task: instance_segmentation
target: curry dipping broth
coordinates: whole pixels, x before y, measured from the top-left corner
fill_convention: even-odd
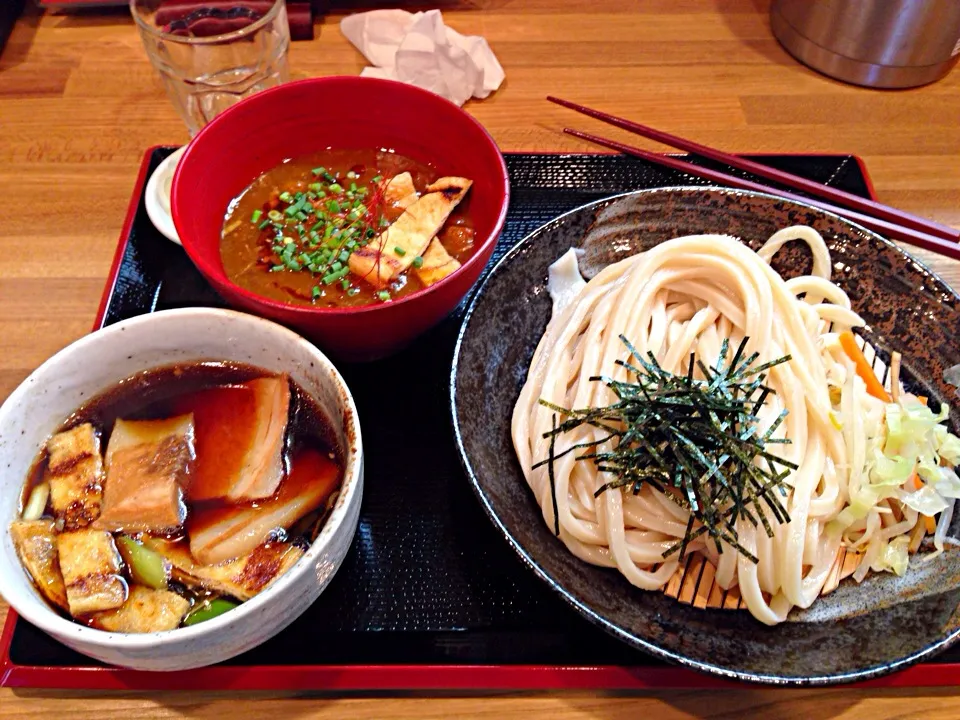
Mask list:
[[[225,215],[221,243],[221,258],[226,275],[236,284],[256,294],[280,302],[325,307],[351,307],[385,302],[414,293],[450,273],[474,254],[474,228],[470,216],[470,196],[468,191],[436,230],[435,238],[442,247],[430,246],[431,254],[420,257],[415,249],[406,259],[404,249],[386,248],[384,254],[413,264],[385,281],[370,282],[371,276],[351,267],[351,254],[376,243],[380,235],[403,215],[412,197],[391,181],[408,172],[417,197],[423,197],[430,185],[442,177],[434,167],[395,153],[369,150],[328,150],[290,159],[261,175],[231,203]],[[444,269],[425,276],[423,262],[433,263],[434,250],[454,261]]]
[[[292,567],[318,535],[336,501],[343,479],[344,453],[323,411],[293,381],[244,364],[210,362],[163,367],[132,376],[79,408],[56,432],[27,475],[18,518],[9,526],[19,557],[41,594],[57,612],[86,625],[115,632],[147,632],[173,629],[215,617],[260,593]]]

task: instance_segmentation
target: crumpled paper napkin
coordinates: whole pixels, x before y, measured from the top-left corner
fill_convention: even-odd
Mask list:
[[[361,76],[396,80],[421,87],[436,93],[459,105],[463,105],[469,98],[485,98],[499,88],[505,77],[503,69],[484,38],[477,36],[465,36],[446,26],[439,10],[411,13],[401,10],[375,10],[348,16],[341,21],[341,30],[348,40],[357,47],[373,65],[362,70]]]

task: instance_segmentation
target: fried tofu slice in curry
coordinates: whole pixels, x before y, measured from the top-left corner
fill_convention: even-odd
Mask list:
[[[416,269],[417,277],[426,287],[438,282],[460,268],[461,264],[449,254],[437,238],[433,238],[422,257],[422,265]]]
[[[293,544],[276,542],[260,545],[246,556],[215,565],[203,565],[196,562],[184,541],[174,542],[146,536],[141,541],[148,547],[160,553],[172,564],[174,579],[188,586],[223,593],[242,601],[249,600],[270,585],[291,568],[304,554],[304,550]]]
[[[107,449],[105,478],[101,516],[92,524],[96,529],[131,532],[150,531],[160,533],[174,530],[182,525],[187,513],[181,486],[186,479],[195,456],[193,415],[189,414],[163,420],[130,421],[121,419],[116,420]]]
[[[451,213],[468,192],[472,184],[472,180],[456,177],[444,177],[427,187],[425,194],[408,206],[400,217],[368,245],[354,251],[350,256],[348,262],[351,272],[379,289],[386,287],[392,279],[410,267],[416,258],[423,254],[434,237],[444,224]]]
[[[54,519],[40,519],[32,521],[14,521],[10,527],[10,533],[17,553],[41,594],[55,606],[68,610],[67,596],[59,563]]]
[[[101,512],[103,469],[99,438],[91,423],[84,423],[69,430],[54,435],[47,443],[48,457],[48,466],[46,478],[50,485],[50,501],[60,527],[66,530],[73,530],[85,527],[97,519]]]
[[[110,532],[86,528],[57,535],[57,545],[61,570],[65,587],[69,610],[74,617],[84,616],[96,612],[118,608],[126,601],[128,592],[127,584],[121,574],[121,559]]]
[[[404,172],[395,176],[386,184],[383,195],[385,203],[399,209],[405,209],[417,200],[418,196],[410,172]]]
[[[153,589],[134,584],[130,589],[128,600],[119,608],[94,614],[90,619],[93,626],[106,631],[125,633],[145,633],[166,631],[178,628],[192,605],[187,599],[171,591]]]

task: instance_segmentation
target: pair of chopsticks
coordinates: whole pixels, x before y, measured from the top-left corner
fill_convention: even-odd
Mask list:
[[[570,128],[563,128],[565,133],[611,149],[724,185],[746,190],[761,192],[799,201],[839,215],[893,239],[955,259],[960,260],[960,230],[785,172],[637,123],[549,95],[549,101],[655,141],[707,158],[830,201],[826,202],[693,164],[677,158],[652,152]]]

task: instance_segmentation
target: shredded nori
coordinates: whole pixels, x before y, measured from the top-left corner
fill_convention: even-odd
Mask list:
[[[783,500],[788,494],[783,482],[798,466],[767,451],[767,444],[791,442],[787,439],[772,437],[787,415],[786,409],[761,433],[758,411],[775,391],[765,384],[768,370],[791,359],[789,355],[755,366],[759,353],[743,357],[748,338],[744,338],[728,364],[729,342],[724,339],[716,364],[710,368],[691,354],[687,374],[678,376],[660,367],[652,352],[643,357],[623,335],[619,337],[630,353],[627,359],[616,363],[632,374],[633,381],[624,382],[605,376],[590,377],[590,381],[603,382],[617,396],[617,401],[603,408],[567,409],[541,399],[540,404],[554,411],[553,428],[542,436],[550,441],[548,457],[532,467],[547,465],[554,510],[554,533],[560,534],[553,463],[568,453],[588,448],[593,450],[575,456],[578,461],[593,461],[598,471],[615,476],[596,491],[595,496],[616,487],[638,495],[645,483],[664,493],[691,512],[683,539],[662,553],[665,558],[678,551],[682,561],[689,543],[707,533],[719,552],[723,540],[756,564],[757,558],[739,543],[736,525],[741,516],[756,527],[760,523],[769,537],[774,531],[761,502],[779,524],[790,520]],[[585,424],[604,430],[604,437],[555,452],[557,437]],[[599,446],[612,440],[613,450],[600,451]],[[694,379],[694,368],[699,369],[703,379]]]

